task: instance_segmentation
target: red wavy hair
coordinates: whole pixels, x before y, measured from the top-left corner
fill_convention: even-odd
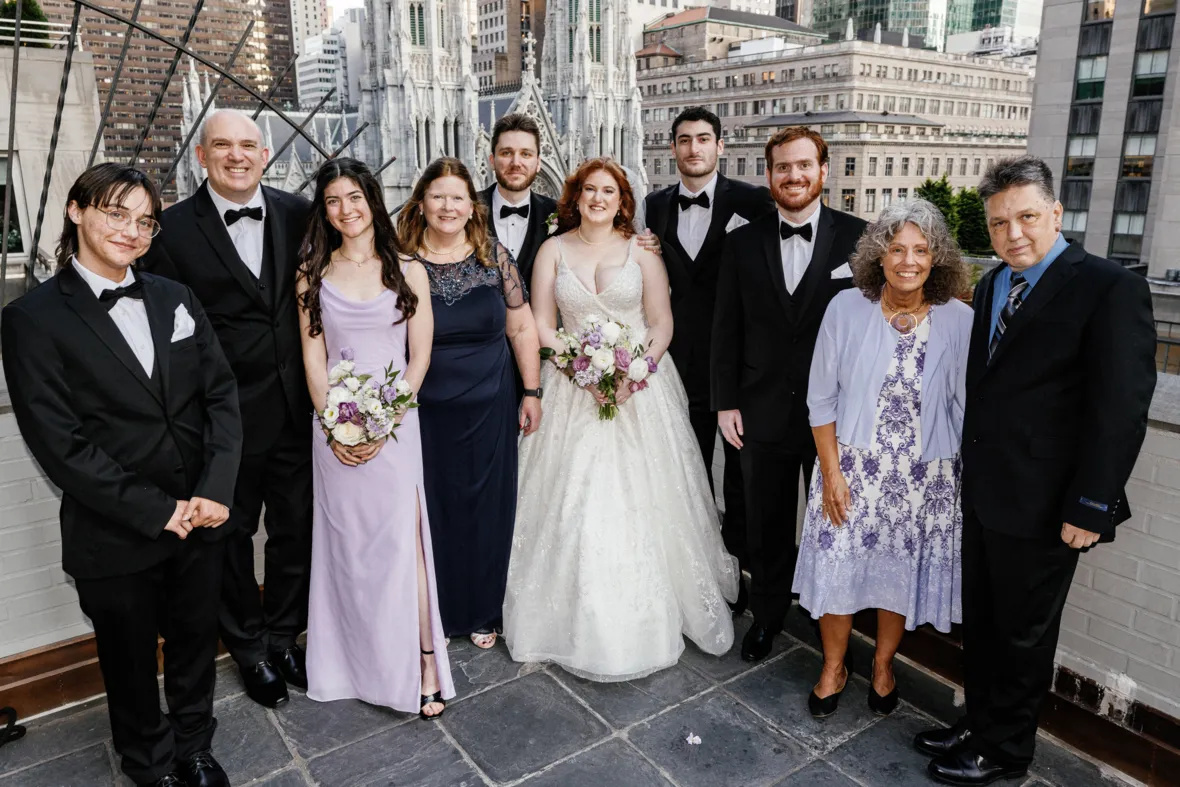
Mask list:
[[[635,234],[633,224],[636,208],[634,195],[625,172],[614,160],[608,157],[587,159],[566,181],[557,207],[558,223],[558,232],[567,232],[575,229],[581,224],[581,216],[577,204],[587,179],[594,172],[605,171],[612,176],[618,185],[620,197],[620,207],[614,219],[614,227],[622,233],[624,237],[629,238]]]

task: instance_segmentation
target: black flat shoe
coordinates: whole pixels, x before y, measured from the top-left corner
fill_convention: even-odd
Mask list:
[[[893,689],[887,695],[882,696],[877,693],[873,684],[873,677],[871,673],[869,690],[867,694],[868,706],[873,713],[879,716],[889,716],[896,708],[899,701],[898,691],[896,681]]]
[[[963,749],[932,759],[927,768],[929,776],[940,783],[970,787],[977,787],[990,784],[998,780],[1022,779],[1027,776],[1027,766],[1006,765],[995,762],[982,755]]]
[[[938,757],[957,751],[962,748],[971,737],[971,732],[962,721],[951,727],[927,731],[917,734],[913,741],[914,748],[926,755]]]
[[[247,695],[255,702],[269,708],[276,708],[288,702],[289,696],[286,683],[278,671],[267,660],[249,667],[241,668],[241,675],[245,686]]]
[[[768,627],[755,622],[745,636],[742,643],[741,654],[742,659],[749,662],[757,662],[767,658],[773,647],[773,640],[776,633]]]
[[[747,588],[743,578],[739,576],[739,592],[735,602],[729,603],[732,613],[736,616],[742,616],[748,607],[749,598]]]
[[[840,697],[847,685],[850,673],[846,667],[844,682],[840,689],[827,697],[821,698],[815,693],[814,688],[810,694],[808,700],[808,707],[811,714],[814,718],[820,719],[833,715],[837,710]]]
[[[297,644],[280,651],[272,651],[269,655],[268,661],[278,672],[286,683],[307,691],[308,683],[306,672],[306,658],[304,652]]]
[[[226,773],[213,756],[210,750],[204,750],[193,755],[182,763],[180,769],[186,787],[231,787]]]
[[[146,785],[146,787],[186,787],[186,783],[177,772],[172,772]]]
[[[26,733],[26,727],[17,723],[18,716],[15,708],[7,707],[0,708],[0,717],[5,718],[5,726],[0,732],[0,746],[20,739],[24,737]]]
[[[445,712],[446,703],[442,696],[441,689],[429,695],[420,695],[420,718],[430,721],[437,720],[441,718]],[[442,705],[444,709],[433,715],[426,714],[425,710],[426,706],[436,703]],[[421,650],[421,655],[434,655],[434,651]]]

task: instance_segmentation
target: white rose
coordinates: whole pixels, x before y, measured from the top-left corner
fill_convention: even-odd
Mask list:
[[[399,379],[395,385],[395,391],[398,396],[406,396],[412,394],[412,388],[410,384],[403,379]]]
[[[648,362],[643,358],[636,358],[630,364],[627,370],[627,376],[629,380],[636,382],[643,382],[650,374]]]
[[[348,376],[349,372],[344,366],[344,362],[343,361],[336,364],[329,373],[329,383],[334,385]]]
[[[601,326],[600,332],[605,343],[613,346],[618,340],[622,332],[622,326],[614,322],[608,322]]]
[[[327,405],[337,407],[341,404],[348,401],[352,401],[352,397],[350,392],[347,388],[341,387],[332,387],[327,394]]]
[[[581,350],[581,354],[592,357],[597,351],[592,345],[586,344]]]
[[[371,399],[365,402],[363,410],[370,415],[377,415],[382,412],[383,406],[379,399]]]
[[[610,372],[614,367],[614,354],[612,350],[605,348],[595,351],[591,357],[591,364],[597,369],[605,373]]]
[[[332,405],[326,407],[321,416],[322,423],[329,429],[336,425],[338,417],[338,408]]]
[[[337,424],[331,431],[334,440],[348,446],[354,446],[365,440],[365,430],[360,426],[349,422]]]
[[[593,328],[594,325],[601,322],[601,318],[596,314],[589,314],[584,318],[583,322],[584,326],[588,329]]]
[[[355,377],[350,377],[344,380],[344,384],[347,389],[355,394],[360,389],[361,385],[360,381]]]

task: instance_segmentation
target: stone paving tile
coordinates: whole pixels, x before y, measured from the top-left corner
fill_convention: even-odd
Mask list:
[[[437,723],[420,721],[393,728],[311,760],[307,765],[315,784],[330,787],[483,787],[487,784],[463,759],[460,753],[448,741]]]
[[[912,739],[916,733],[930,727],[930,720],[906,709],[901,708],[835,749],[826,757],[843,771],[869,787],[906,787],[929,783],[925,773],[929,759],[912,748]]]
[[[807,702],[822,667],[822,657],[806,648],[796,648],[777,661],[743,676],[726,687],[734,696],[791,735],[818,751],[826,751],[872,723],[877,717],[868,709],[866,699],[867,683],[852,675],[841,697],[838,713],[819,721],[810,715]]]
[[[291,761],[291,754],[267,714],[266,710],[245,696],[241,696],[223,701],[214,708],[218,724],[213,743],[214,755],[226,771],[233,784],[244,783],[279,770]]]
[[[282,731],[301,757],[307,759],[344,744],[352,742],[417,716],[367,704],[356,700],[345,700],[330,702],[316,702],[309,699],[301,692],[292,693],[290,702],[273,712]]]
[[[28,724],[28,733],[23,739],[7,744],[0,752],[0,776],[34,764],[103,742],[110,736],[109,719],[105,702],[89,703],[84,709],[72,709]]]
[[[249,784],[248,787],[308,787],[308,783],[301,772],[293,769],[288,769]]]
[[[592,744],[609,734],[609,729],[545,672],[537,672],[515,681],[493,688],[472,702],[459,704],[450,709],[442,722],[458,744],[489,777],[498,782],[512,781],[527,775]]]
[[[481,650],[471,643],[468,637],[452,638],[447,650],[452,677],[457,695],[452,702],[462,702],[475,692],[497,685],[540,669],[540,665],[514,662],[502,638],[498,638],[495,646],[487,650]]]
[[[520,787],[672,787],[671,783],[666,779],[632,747],[622,740],[616,739],[576,756],[539,775],[522,782]]]
[[[217,665],[214,696],[215,702],[228,697],[244,693],[245,689],[237,665],[228,656],[218,660]]]
[[[707,654],[698,649],[691,641],[686,642],[685,650],[680,663],[689,666],[706,677],[716,681],[725,681],[752,669],[758,665],[741,660],[740,652],[742,639],[752,624],[752,618],[745,615],[734,619],[735,635],[733,647],[725,654],[719,657]],[[772,651],[768,658],[772,658],[799,644],[788,636],[780,634],[775,639]]]
[[[711,687],[712,683],[694,671],[679,664],[671,668],[639,680],[619,683],[599,683],[583,679],[569,674],[560,669],[555,669],[552,674],[581,697],[616,729],[621,729],[701,692]]]
[[[768,729],[764,722],[732,698],[717,691],[676,707],[664,714],[635,726],[627,734],[632,743],[683,787],[756,787],[773,784],[810,756],[802,745],[779,735]],[[700,745],[690,745],[685,738],[691,733],[701,738]]]
[[[111,787],[114,783],[110,762],[104,744],[95,744],[79,751],[0,778],[0,787],[89,787]],[[11,744],[5,747],[4,754],[10,748]]]
[[[841,773],[828,763],[821,760],[816,761],[797,771],[780,782],[776,783],[774,787],[858,787],[857,783]]]
[[[1096,765],[1082,759],[1060,745],[1042,737],[1038,738],[1031,772],[1042,779],[1060,787],[1109,787],[1126,785],[1125,781],[1103,774]]]

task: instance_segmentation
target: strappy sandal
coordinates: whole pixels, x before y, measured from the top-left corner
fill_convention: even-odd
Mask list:
[[[439,690],[429,695],[420,695],[420,718],[430,721],[440,719],[445,711],[446,703],[442,696],[441,686]],[[430,704],[442,704],[443,710],[433,715],[426,714],[425,709]],[[434,656],[434,651],[421,650],[422,655]]]
[[[26,728],[22,725],[17,724],[17,713],[13,707],[4,707],[0,709],[0,717],[6,717],[5,727],[0,731],[0,747],[6,744],[20,739],[24,737],[26,733]]]
[[[476,631],[470,634],[470,640],[476,647],[482,650],[488,650],[494,647],[497,641],[498,634],[494,629],[485,631]]]

